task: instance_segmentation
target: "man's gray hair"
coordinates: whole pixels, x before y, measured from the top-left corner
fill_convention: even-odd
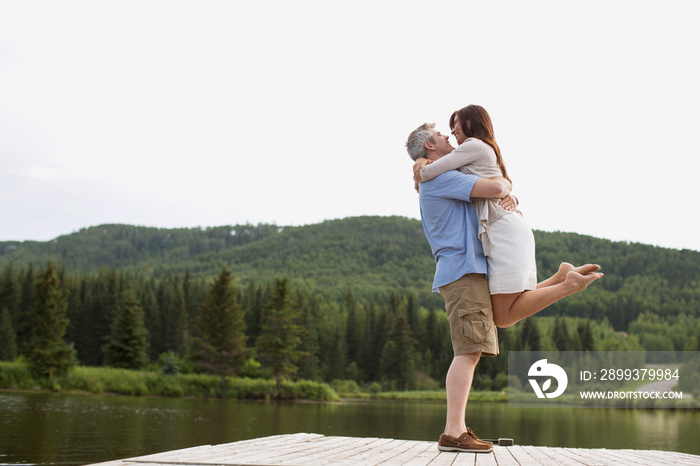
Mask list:
[[[419,158],[426,158],[427,155],[425,147],[425,143],[428,142],[435,144],[435,140],[432,135],[431,129],[435,127],[435,123],[425,123],[416,129],[410,134],[406,143],[407,152],[413,161],[417,160]]]

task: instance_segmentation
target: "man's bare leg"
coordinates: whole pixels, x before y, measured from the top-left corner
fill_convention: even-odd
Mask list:
[[[446,425],[444,433],[452,437],[458,437],[467,431],[465,419],[466,407],[472,383],[475,368],[481,356],[481,352],[462,355],[455,355],[447,374],[446,381],[447,409],[447,414]]]
[[[568,271],[564,282],[519,293],[507,294],[495,294],[491,296],[495,324],[499,327],[509,327],[523,319],[532,315],[559,300],[583,290],[594,281],[602,277],[603,273],[588,273],[583,275],[575,271]]]

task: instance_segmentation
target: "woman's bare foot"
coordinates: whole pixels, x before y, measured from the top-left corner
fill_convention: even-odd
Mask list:
[[[537,288],[541,288],[556,285],[564,282],[566,279],[569,272],[575,272],[581,275],[587,275],[598,271],[601,267],[596,264],[586,264],[575,268],[572,264],[563,261],[560,265],[559,270],[552,276],[542,282],[538,283]]]
[[[562,262],[558,270],[551,278],[555,283],[560,283],[564,281],[569,271],[573,271],[575,268],[573,265],[567,262]]]
[[[596,272],[602,268],[599,265],[595,264],[587,264],[580,266],[573,269],[573,271],[580,273],[582,275],[586,275],[590,273]]]
[[[571,264],[567,262],[562,262],[560,265],[559,270],[551,277],[555,283],[559,283],[564,282],[566,278],[568,273],[572,271],[576,272],[582,275],[586,275],[593,272],[597,272],[601,267],[596,264],[587,264],[577,267],[575,267]]]
[[[573,294],[584,290],[592,283],[596,280],[603,277],[604,274],[591,271],[585,274],[582,274],[575,270],[573,270],[568,272],[564,283],[570,286]],[[596,266],[595,270],[599,270],[600,266]],[[588,268],[584,270],[590,270]]]

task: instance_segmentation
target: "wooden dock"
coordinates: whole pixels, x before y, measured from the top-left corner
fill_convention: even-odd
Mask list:
[[[633,465],[637,466],[680,465],[700,465],[700,456],[674,452],[643,450],[627,450],[560,448],[525,446],[494,446],[493,453],[462,453],[438,452],[436,442],[401,440],[377,438],[329,437],[317,434],[300,433],[289,435],[280,435],[225,444],[202,446],[103,463],[99,466],[160,466],[165,465],[202,466],[299,465],[307,466],[320,465],[432,465],[437,466],[456,465],[510,465]]]

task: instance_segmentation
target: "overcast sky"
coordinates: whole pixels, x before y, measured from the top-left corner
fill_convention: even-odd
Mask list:
[[[423,122],[436,122],[440,131],[449,132],[448,119],[453,110],[478,103],[488,109],[524,215],[535,230],[575,232],[609,239],[700,250],[697,178],[700,165],[698,138],[700,124],[697,1],[682,1],[364,1],[172,1],[28,1],[0,0],[0,240],[46,240],[103,223],[121,223],[173,228],[268,222],[294,226],[357,215],[395,215],[420,218],[404,142],[409,132]]]

